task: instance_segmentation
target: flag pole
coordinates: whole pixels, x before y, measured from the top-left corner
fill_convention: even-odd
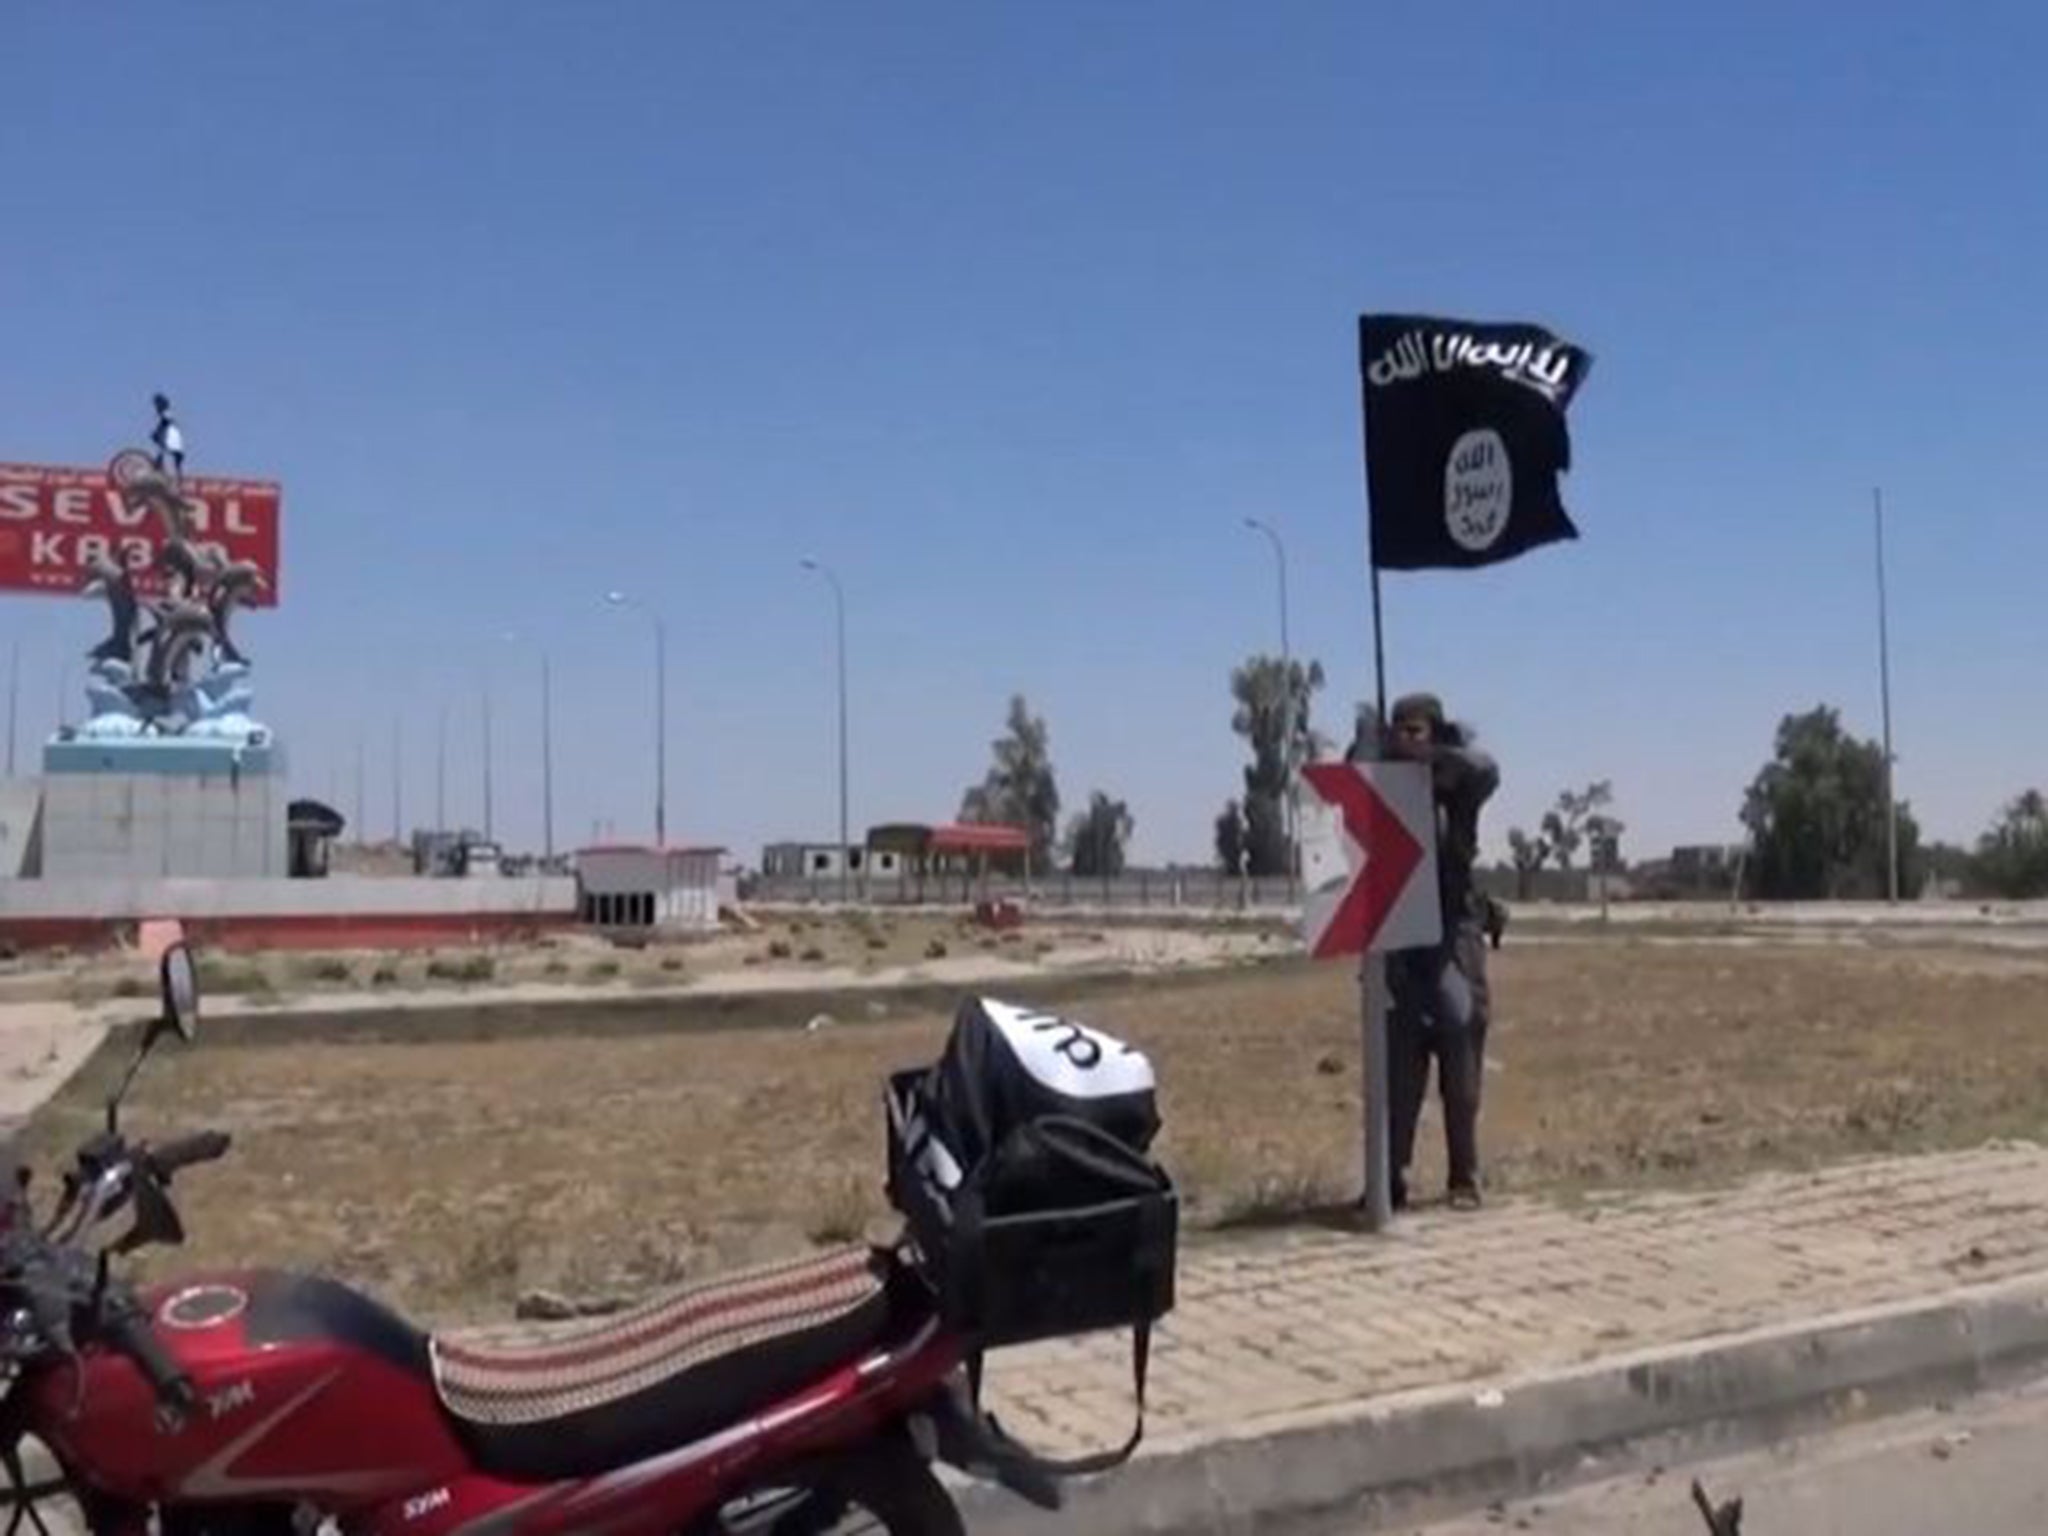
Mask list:
[[[1382,611],[1383,603],[1379,566],[1369,557],[1375,671],[1376,709],[1380,725],[1385,727],[1388,707],[1385,652]]]
[[[1881,488],[1873,488],[1873,500],[1879,632],[1879,650],[1886,814],[1887,898],[1892,905],[1900,900],[1900,876],[1898,838],[1898,817],[1895,791],[1889,671],[1888,616],[1885,567],[1884,514]]]
[[[1390,1137],[1390,1109],[1387,962],[1385,952],[1371,949],[1361,957],[1359,976],[1362,1084],[1362,1217],[1367,1232],[1384,1233],[1392,1224]],[[1376,761],[1382,753],[1388,710],[1381,574],[1373,539],[1370,464],[1370,391],[1368,386],[1364,322],[1360,319],[1359,358],[1362,415],[1361,453],[1365,475],[1368,533],[1368,561],[1375,677],[1375,729],[1358,733],[1352,756]]]

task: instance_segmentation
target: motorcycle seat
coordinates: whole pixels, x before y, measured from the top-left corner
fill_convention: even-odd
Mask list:
[[[879,1340],[889,1322],[887,1258],[868,1247],[850,1247],[725,1274],[658,1293],[623,1312],[603,1318],[462,1328],[436,1333],[429,1345],[439,1399],[478,1469],[509,1482],[535,1482],[596,1476],[718,1432],[845,1364]]]

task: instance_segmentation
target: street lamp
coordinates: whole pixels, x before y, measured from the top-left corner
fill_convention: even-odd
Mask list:
[[[544,867],[551,866],[554,855],[552,764],[551,675],[550,656],[545,647],[536,643],[540,670],[541,749],[543,808]],[[502,637],[507,644],[519,644],[523,638],[518,632],[508,632]]]
[[[844,593],[839,578],[831,568],[814,559],[806,558],[800,562],[802,568],[820,575],[829,583],[835,598],[838,717],[838,767],[840,898],[843,905],[849,900],[851,850],[849,840],[848,787],[848,716]]]
[[[445,834],[447,830],[446,801],[447,740],[449,710],[445,700],[441,705],[437,718],[435,785],[435,830],[437,834]]]
[[[606,602],[611,606],[638,611],[648,618],[653,628],[656,651],[656,767],[655,840],[658,847],[666,847],[666,657],[665,625],[662,618],[638,600],[621,591],[615,590],[606,593]]]
[[[1286,796],[1285,803],[1290,865],[1290,884],[1298,887],[1300,876],[1299,819],[1294,761],[1299,733],[1292,673],[1287,577],[1287,562],[1284,542],[1276,529],[1264,520],[1249,516],[1243,519],[1245,528],[1264,534],[1271,543],[1276,562],[1286,715],[1283,757]]]
[[[483,799],[483,835],[486,842],[494,842],[493,745],[492,722],[492,705],[488,677],[480,683],[481,699],[482,787]]]

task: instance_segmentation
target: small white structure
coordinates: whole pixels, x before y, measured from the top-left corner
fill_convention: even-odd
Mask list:
[[[725,850],[719,847],[660,847],[616,844],[583,848],[575,854],[580,919],[586,924],[612,930],[677,929],[703,931],[715,928],[719,922],[720,866]]]
[[[843,869],[850,874],[892,879],[900,877],[904,871],[900,854],[891,850],[875,850],[859,845],[842,848],[835,843],[782,842],[766,845],[762,851],[761,873],[770,879],[826,881],[838,879]]]

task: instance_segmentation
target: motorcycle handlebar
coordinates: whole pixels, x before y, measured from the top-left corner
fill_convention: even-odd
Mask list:
[[[207,1130],[187,1135],[147,1149],[145,1157],[152,1170],[159,1178],[167,1179],[183,1168],[218,1159],[225,1155],[232,1145],[230,1133],[217,1130]]]
[[[175,1363],[164,1349],[146,1314],[136,1308],[123,1306],[105,1319],[103,1331],[107,1341],[135,1363],[153,1388],[160,1402],[168,1407],[183,1409],[191,1406],[195,1395],[191,1380]]]
[[[55,1268],[46,1262],[36,1262],[24,1267],[17,1285],[39,1331],[52,1346],[65,1353],[76,1353],[72,1329],[73,1301],[72,1290]]]

